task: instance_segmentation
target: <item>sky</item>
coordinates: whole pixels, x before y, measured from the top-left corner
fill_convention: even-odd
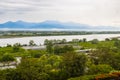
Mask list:
[[[91,25],[96,26],[111,26],[120,27],[120,0],[0,0],[0,23],[3,23],[9,21],[14,21],[21,20],[31,22],[40,22],[48,20],[55,20],[63,22],[74,22],[78,23]]]

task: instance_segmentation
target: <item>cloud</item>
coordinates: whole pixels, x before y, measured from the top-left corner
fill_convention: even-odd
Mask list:
[[[35,21],[39,22],[40,21],[47,20],[51,19],[49,20],[69,21],[70,21],[87,24],[94,25],[95,25],[120,26],[120,0],[15,0],[0,0],[0,17],[2,18],[1,23],[2,21],[15,20],[19,20]],[[15,17],[10,17],[13,16]]]
[[[22,12],[20,13],[25,12],[31,11],[35,10],[33,11],[38,10],[40,10],[40,8],[43,8],[51,6],[49,3],[43,1],[37,0],[30,0],[32,1],[25,0],[27,1],[23,0],[16,0],[18,1],[10,0],[4,0],[6,1],[2,0],[1,0],[0,5],[0,11],[3,12],[7,12],[5,13],[11,12],[15,13]]]

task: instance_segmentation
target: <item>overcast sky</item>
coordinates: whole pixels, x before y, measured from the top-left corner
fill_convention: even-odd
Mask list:
[[[31,22],[39,22],[47,20],[56,20],[64,22],[75,22],[84,24],[95,25],[113,26],[117,26],[120,27],[120,0],[0,0],[0,23],[2,23],[8,21],[14,21],[21,20]]]

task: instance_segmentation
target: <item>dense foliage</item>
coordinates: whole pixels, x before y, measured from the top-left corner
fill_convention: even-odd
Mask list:
[[[6,47],[1,47],[0,50],[0,63],[6,63],[16,61],[16,57],[22,57],[20,64],[16,65],[16,68],[11,69],[0,69],[0,80],[119,80],[120,78],[120,71],[119,73],[120,67],[120,43],[119,45],[120,40],[116,39],[107,39],[104,41],[99,41],[96,39],[89,41],[88,41],[85,39],[81,40],[77,39],[75,39],[70,42],[68,42],[64,39],[64,40],[45,40],[46,50],[26,50],[22,48],[20,44],[16,44],[12,46],[10,45],[9,45]],[[79,49],[82,50],[91,49],[87,52],[77,52],[75,51]],[[34,43],[31,39],[29,47],[30,46],[35,46]],[[80,46],[78,47],[76,49],[76,46]]]

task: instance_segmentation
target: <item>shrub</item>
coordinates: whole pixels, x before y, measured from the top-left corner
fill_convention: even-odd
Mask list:
[[[5,62],[14,61],[15,59],[12,55],[6,54],[5,54],[1,57],[0,61],[3,62]]]
[[[97,74],[108,73],[114,69],[110,66],[105,64],[100,64],[98,65],[94,65],[90,66],[89,71],[88,69],[88,74]]]

